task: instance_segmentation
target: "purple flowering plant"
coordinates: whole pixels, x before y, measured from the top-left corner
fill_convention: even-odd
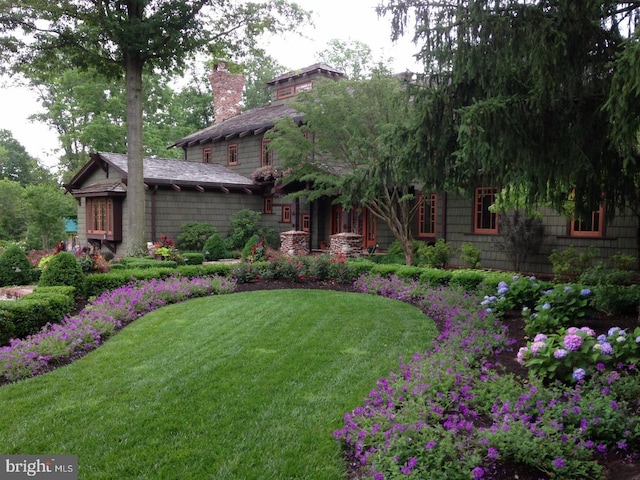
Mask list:
[[[602,472],[597,460],[605,455],[625,456],[640,444],[640,406],[638,402],[639,387],[632,367],[610,371],[599,361],[595,370],[577,367],[567,371],[583,379],[569,383],[551,382],[532,374],[527,384],[503,372],[500,366],[492,362],[493,353],[512,345],[501,323],[474,302],[480,295],[449,288],[430,288],[397,279],[363,276],[358,279],[360,291],[386,295],[413,303],[444,326],[440,334],[424,352],[416,353],[410,361],[402,362],[397,372],[379,380],[360,406],[344,415],[344,427],[334,432],[335,437],[343,442],[372,478],[382,479],[411,477],[424,479],[447,478],[504,478],[503,463],[527,465],[540,470],[541,476],[566,479],[597,478]],[[537,335],[535,340],[539,355],[562,350],[554,359],[555,364],[597,341],[595,333],[586,329],[576,329],[553,335]],[[548,348],[549,341],[556,342],[557,349]]]
[[[6,380],[13,381],[33,376],[66,359],[76,357],[97,347],[117,330],[145,314],[162,306],[205,295],[229,293],[234,292],[236,283],[234,279],[219,276],[195,278],[173,276],[168,278],[133,282],[114,290],[102,293],[76,315],[64,318],[61,323],[45,325],[40,332],[22,339],[11,339],[8,346],[0,347],[0,373]]]

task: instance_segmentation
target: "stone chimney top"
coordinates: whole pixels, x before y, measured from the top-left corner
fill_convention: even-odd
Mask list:
[[[209,80],[211,85],[213,96],[214,118],[214,124],[218,124],[228,119],[241,113],[242,109],[242,95],[245,82],[245,77],[241,75],[229,72],[226,62],[221,61],[214,65],[209,75]]]

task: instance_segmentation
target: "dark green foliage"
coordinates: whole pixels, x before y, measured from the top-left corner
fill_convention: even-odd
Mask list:
[[[224,258],[228,258],[230,255],[226,247],[225,241],[222,238],[217,232],[215,232],[207,238],[202,249],[202,256],[205,261],[216,261]]]
[[[583,1],[531,2],[481,0],[470,2],[452,2],[399,0],[387,2],[380,10],[391,15],[395,35],[412,32],[425,68],[424,77],[428,85],[415,90],[415,104],[420,113],[406,133],[407,144],[412,145],[415,155],[407,155],[424,180],[433,182],[436,189],[474,185],[481,170],[483,180],[495,186],[522,185],[531,203],[550,199],[559,211],[567,198],[567,191],[575,186],[577,208],[583,212],[594,211],[606,191],[608,213],[613,213],[627,198],[637,204],[639,103],[637,21],[639,5],[633,2]],[[415,30],[408,26],[415,18]]]
[[[477,289],[484,279],[485,275],[481,273],[477,272],[469,272],[457,271],[453,273],[449,283],[452,285],[457,285],[462,287],[466,291],[472,291]]]
[[[77,295],[82,296],[84,292],[86,276],[84,273],[80,264],[73,254],[69,252],[60,252],[53,257],[48,263],[41,276],[38,285],[41,286],[56,286],[65,285],[75,287]]]
[[[434,268],[446,268],[453,253],[453,248],[443,239],[441,238],[436,241],[434,245],[422,246],[420,251],[420,255],[424,260],[425,265]]]
[[[32,267],[24,251],[16,245],[9,245],[0,255],[0,286],[5,286],[24,285],[29,284],[32,280]]]
[[[593,303],[594,308],[610,316],[621,315],[628,315],[637,313],[640,305],[640,288],[637,284],[631,285],[611,285],[601,284],[593,287],[594,296]]]
[[[173,268],[177,267],[177,262],[170,260],[158,260],[148,257],[139,258],[137,257],[125,257],[120,260],[120,262],[111,266],[111,269],[120,270],[126,269],[165,268]]]
[[[188,222],[180,225],[180,232],[176,239],[177,246],[181,251],[198,252],[202,251],[208,238],[217,232],[216,228],[210,224],[202,222]]]
[[[479,267],[481,262],[481,250],[477,248],[470,242],[466,242],[461,245],[460,250],[460,257],[462,261],[466,264],[467,268],[471,269],[475,269]]]
[[[30,299],[21,299],[17,301],[8,302],[4,302],[0,308],[6,312],[14,327],[13,335],[17,338],[23,338],[29,335],[37,333],[42,327],[48,323],[52,323],[59,322],[71,310],[62,311],[64,303],[69,301],[64,295],[55,294],[50,298],[44,297],[37,297]]]
[[[630,285],[636,282],[638,276],[638,272],[629,270],[624,270],[613,268],[608,268],[602,263],[600,262],[595,265],[587,269],[579,278],[579,283],[592,286],[599,285]]]
[[[178,274],[190,277],[201,276],[214,276],[216,275],[225,277],[230,276],[230,273],[234,265],[229,263],[215,263],[217,264],[197,265],[191,265],[179,266],[176,270]]]
[[[8,344],[10,339],[15,337],[15,328],[9,311],[2,309],[2,304],[10,302],[0,302],[0,347]]]
[[[107,273],[91,274],[86,277],[86,296],[89,297],[101,294],[105,291],[121,287],[132,281],[140,280],[145,281],[155,279],[162,279],[176,274],[176,268],[138,268],[123,270],[111,271]]]
[[[452,277],[452,273],[449,271],[432,268],[425,268],[419,279],[420,283],[428,284],[434,286],[447,285],[450,281]]]
[[[233,267],[229,275],[231,277],[236,279],[238,283],[248,283],[256,281],[259,276],[261,276],[261,270],[264,265],[260,264],[263,262],[251,263],[244,262],[240,264]]]
[[[256,235],[260,236],[263,232],[261,226],[262,215],[256,211],[248,209],[243,209],[233,215],[231,225],[228,230],[228,234],[226,239],[227,247],[232,250],[240,250],[244,248],[250,238]]]
[[[264,259],[265,251],[265,246],[264,242],[259,235],[254,235],[248,239],[242,251],[242,259],[252,262],[256,261],[260,261]]]
[[[204,259],[204,255],[201,253],[191,252],[187,252],[180,255],[184,262],[184,265],[199,265],[203,263]]]
[[[598,249],[592,245],[589,248],[578,253],[572,245],[559,252],[554,249],[548,258],[552,264],[552,270],[557,281],[573,281],[578,278],[592,266],[594,260],[598,253]]]

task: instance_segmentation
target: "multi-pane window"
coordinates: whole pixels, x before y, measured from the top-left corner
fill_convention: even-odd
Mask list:
[[[268,146],[270,142],[270,139],[262,139],[261,158],[261,167],[273,166],[273,152],[268,150]]]
[[[266,197],[265,199],[264,197],[263,209],[263,213],[266,214],[272,214],[273,212],[273,197]]]
[[[418,237],[433,237],[436,233],[437,203],[437,196],[435,193],[430,195],[418,195],[418,205],[417,218],[418,228],[417,233]]]
[[[599,209],[591,212],[583,217],[570,222],[570,235],[577,237],[600,237],[604,236],[604,205],[601,205]]]
[[[229,144],[227,148],[228,152],[228,165],[237,165],[238,163],[238,145],[236,144]]]
[[[282,208],[282,222],[285,223],[290,223],[291,221],[291,206],[289,205],[283,205]]]
[[[109,198],[87,198],[86,202],[87,224],[87,233],[92,234],[111,234],[113,231],[113,199]]]
[[[302,227],[302,231],[309,232],[310,230],[310,215],[306,214],[303,214],[301,218]]]
[[[475,190],[474,211],[474,222],[473,227],[474,233],[497,234],[498,230],[497,214],[489,209],[495,202],[495,196],[497,192],[497,189],[493,187],[480,187]]]
[[[212,163],[213,161],[212,148],[207,148],[203,149],[203,157],[202,159],[203,163]]]

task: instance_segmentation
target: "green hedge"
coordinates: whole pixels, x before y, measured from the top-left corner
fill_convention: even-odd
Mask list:
[[[185,265],[201,265],[204,260],[204,256],[202,253],[192,252],[185,253],[181,253],[180,256],[184,261]]]
[[[171,261],[158,260],[148,257],[144,257],[140,258],[136,257],[123,257],[118,263],[111,265],[111,270],[120,270],[143,269],[168,268],[177,268],[177,262]]]
[[[0,301],[0,346],[8,344],[10,339],[16,337],[15,333],[15,329],[10,312],[1,307],[6,303],[12,303],[8,301]]]
[[[87,297],[97,296],[106,291],[115,289],[125,285],[133,281],[145,281],[157,278],[166,278],[172,275],[182,275],[190,278],[198,276],[211,276],[215,275],[228,276],[233,266],[229,264],[185,265],[174,268],[168,268],[164,266],[176,262],[158,262],[165,268],[134,268],[113,270],[107,273],[98,273],[88,275],[86,281]]]

